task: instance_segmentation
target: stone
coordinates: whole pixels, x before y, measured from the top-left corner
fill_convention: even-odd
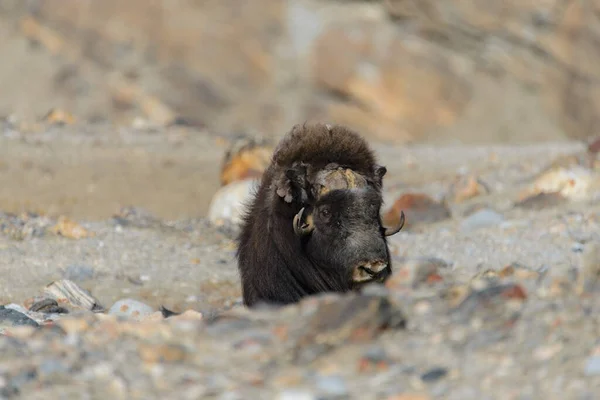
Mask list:
[[[597,185],[595,182],[597,178],[593,172],[587,168],[576,165],[569,167],[563,167],[561,166],[552,168],[538,175],[530,187],[521,193],[521,201],[541,193],[550,193],[559,194],[566,199],[573,201],[589,200]]]
[[[247,204],[253,192],[258,189],[259,181],[252,179],[245,179],[240,181],[236,181],[220,188],[214,195],[209,206],[208,217],[209,221],[217,226],[228,225],[239,226],[241,223],[241,218],[244,205]]]
[[[406,323],[406,319],[402,310],[385,296],[357,294],[333,295],[327,294],[303,301],[300,305],[308,305],[317,300],[319,306],[309,320],[302,323],[301,333],[295,343],[295,358],[300,361],[309,361],[324,354],[329,350],[348,342],[361,342],[371,340],[384,330],[404,329]]]
[[[578,275],[578,291],[581,293],[593,293],[600,290],[600,242],[591,242],[586,245],[581,255],[581,268]]]
[[[489,209],[482,209],[475,212],[467,217],[462,221],[460,226],[462,230],[466,232],[488,227],[497,226],[502,223],[504,219],[503,215],[493,210]]]
[[[68,266],[65,270],[63,274],[64,278],[69,280],[76,281],[85,281],[94,278],[95,272],[93,267],[86,265],[73,264]]]
[[[68,305],[73,307],[95,312],[100,312],[104,310],[103,306],[91,294],[84,290],[72,281],[66,279],[62,279],[48,284],[44,289],[44,293],[54,300],[56,300],[58,305]]]
[[[591,357],[587,359],[584,371],[586,376],[596,376],[600,375],[600,355],[596,355]]]
[[[391,277],[387,279],[385,286],[390,289],[397,290],[403,287],[411,288],[415,288],[420,285],[438,282],[443,280],[440,269],[450,268],[450,264],[441,259],[430,257],[419,257],[417,258],[393,258],[393,265],[395,270]]]
[[[119,316],[136,319],[142,319],[154,313],[155,311],[153,308],[139,301],[132,299],[121,299],[116,302],[112,305],[108,311],[108,314],[111,315]]]
[[[451,185],[446,196],[448,200],[458,203],[474,198],[481,195],[485,195],[490,193],[490,189],[479,177],[472,175],[465,176],[458,176]]]
[[[451,217],[451,213],[448,207],[444,204],[436,201],[425,194],[419,193],[408,193],[399,197],[388,210],[384,213],[383,220],[386,225],[391,226],[399,222],[401,213],[404,212],[405,216],[405,229],[409,229],[418,225],[432,223],[445,220]]]
[[[554,207],[567,203],[567,199],[559,192],[543,192],[541,193],[533,194],[518,201],[513,205],[516,207],[531,210],[537,210]]]
[[[23,326],[23,325],[35,327],[39,326],[37,322],[26,315],[13,309],[7,308],[4,306],[0,306],[0,328],[6,327]]]
[[[330,375],[324,376],[318,374],[315,380],[315,385],[318,392],[323,395],[327,398],[337,398],[345,396],[348,394],[347,384],[341,376]]]
[[[72,239],[81,239],[95,236],[94,233],[86,229],[73,220],[64,216],[60,216],[58,220],[57,224],[50,228],[51,232],[57,235]]]
[[[307,390],[297,389],[286,389],[277,394],[276,400],[315,400],[318,398],[314,394]]]
[[[428,383],[434,382],[446,376],[448,372],[447,369],[440,367],[435,367],[437,368],[433,368],[426,372],[421,375],[421,380]]]
[[[220,175],[221,185],[225,186],[235,181],[239,181],[247,179],[260,179],[263,173],[269,165],[274,148],[270,142],[246,138],[242,138],[232,142],[225,155],[221,169]]]

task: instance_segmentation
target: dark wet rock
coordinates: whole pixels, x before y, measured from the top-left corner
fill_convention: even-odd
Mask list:
[[[440,367],[435,367],[426,372],[421,375],[421,380],[424,382],[429,383],[434,382],[445,377],[446,376],[448,372],[446,368]]]
[[[25,325],[34,327],[38,327],[39,325],[37,322],[26,315],[19,312],[13,309],[7,308],[4,306],[0,306],[0,327],[20,326]]]
[[[34,312],[49,313],[47,314],[54,313],[62,314],[69,313],[67,309],[58,305],[58,302],[54,299],[45,298],[32,304],[28,310]]]

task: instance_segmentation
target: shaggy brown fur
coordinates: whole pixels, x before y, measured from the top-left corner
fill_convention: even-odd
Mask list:
[[[321,124],[309,125],[295,125],[281,141],[274,152],[272,161],[262,178],[261,184],[244,216],[237,254],[245,305],[250,306],[258,302],[264,302],[285,304],[296,301],[306,295],[326,291],[346,291],[351,289],[347,266],[359,262],[377,259],[390,265],[386,239],[383,235],[380,217],[382,179],[386,172],[386,168],[377,164],[374,154],[362,137],[345,127]],[[318,240],[299,238],[294,233],[292,222],[296,214],[305,206],[315,213]],[[341,190],[323,191],[319,188],[329,183],[323,177],[323,171],[338,171],[341,166],[352,182],[363,182]],[[339,249],[323,258],[329,247]],[[327,209],[328,218],[318,217],[323,209]],[[337,232],[331,229],[335,225]]]

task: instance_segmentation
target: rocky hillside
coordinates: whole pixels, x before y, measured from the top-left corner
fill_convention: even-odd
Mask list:
[[[400,143],[422,141],[515,142],[570,137],[582,139],[594,135],[600,98],[597,42],[600,29],[598,1],[478,1],[436,0],[335,1],[287,0],[152,1],[0,0],[0,53],[6,61],[0,67],[0,114],[30,118],[44,114],[50,107],[64,108],[82,120],[110,120],[128,124],[138,117],[158,124],[187,123],[227,135],[241,132],[278,137],[297,121],[313,118],[347,124],[373,138]]]

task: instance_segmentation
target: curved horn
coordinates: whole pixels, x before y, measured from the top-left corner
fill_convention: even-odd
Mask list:
[[[303,214],[306,208],[302,208],[294,217],[293,222],[293,227],[294,231],[297,236],[303,236],[311,232],[314,228],[312,221],[312,215],[309,214],[306,218],[306,220],[303,220]]]
[[[400,220],[398,224],[394,227],[386,227],[384,233],[385,236],[391,236],[397,233],[401,230],[404,225],[405,221],[405,216],[403,211],[401,211]]]

